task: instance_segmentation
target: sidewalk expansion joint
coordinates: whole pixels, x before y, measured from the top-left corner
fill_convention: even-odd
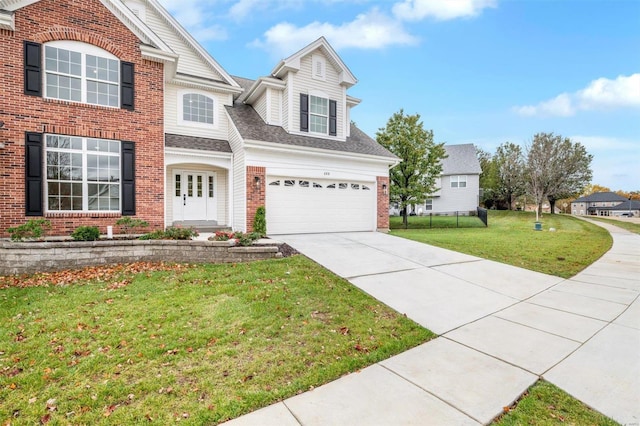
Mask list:
[[[484,424],[482,421],[474,417],[468,413],[439,396],[435,393],[421,386],[415,382],[384,365],[378,363],[378,365],[405,381],[437,399],[454,409],[480,424]]]

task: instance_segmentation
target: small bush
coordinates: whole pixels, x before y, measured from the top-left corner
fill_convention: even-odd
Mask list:
[[[71,236],[75,241],[94,241],[99,239],[100,235],[99,228],[95,226],[80,226],[74,230]]]
[[[248,246],[258,239],[261,238],[261,235],[255,232],[250,233],[246,233],[238,232],[234,234],[234,238],[236,241],[236,243],[242,246]]]
[[[150,225],[147,221],[140,219],[135,219],[128,216],[125,216],[116,221],[116,225],[120,227],[121,233],[126,234],[132,234],[136,231],[138,231],[134,233],[141,233],[143,229],[148,227]]]
[[[227,241],[234,238],[234,232],[217,231],[213,236],[209,237],[209,240],[214,241]]]
[[[144,235],[139,238],[145,240],[155,240],[159,239],[172,240],[188,240],[199,235],[195,229],[191,228],[172,227],[168,227],[164,230],[157,230],[150,233]]]
[[[43,239],[47,230],[51,229],[51,221],[44,219],[31,219],[25,223],[16,227],[8,228],[7,230],[10,235],[12,241],[22,241],[26,239]]]
[[[257,207],[256,213],[254,218],[253,227],[254,232],[260,234],[260,238],[266,236],[266,211],[264,206]]]

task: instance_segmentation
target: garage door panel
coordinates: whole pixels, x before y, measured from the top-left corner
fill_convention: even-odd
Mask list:
[[[267,230],[269,234],[327,232],[352,231],[369,231],[374,229],[375,211],[375,194],[373,182],[342,181],[324,180],[308,178],[288,178],[268,177],[267,182],[266,198],[267,224]],[[280,185],[268,185],[277,181]],[[287,180],[289,185],[284,185]]]

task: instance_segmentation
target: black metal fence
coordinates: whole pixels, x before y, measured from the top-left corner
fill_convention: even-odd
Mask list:
[[[454,228],[479,228],[488,226],[487,210],[482,208],[478,208],[474,211],[459,211],[430,213],[424,213],[420,215],[408,215],[408,229]],[[390,227],[393,229],[403,229],[404,227],[401,216],[391,216],[390,221]]]
[[[488,227],[488,213],[487,209],[479,207],[477,209],[477,215],[480,220],[485,224],[485,227]]]

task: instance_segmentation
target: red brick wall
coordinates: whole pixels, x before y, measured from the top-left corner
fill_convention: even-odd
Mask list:
[[[30,217],[25,217],[25,132],[50,133],[131,141],[136,142],[136,217],[146,220],[155,228],[164,227],[163,118],[163,65],[142,59],[137,37],[131,32],[97,0],[42,0],[15,12],[15,31],[0,30],[0,58],[2,77],[0,81],[0,121],[4,121],[4,128],[0,129],[0,142],[6,146],[0,149],[0,236],[7,237],[6,229],[26,222]],[[88,105],[24,95],[23,44],[24,40],[42,43],[53,40],[75,40],[93,44],[115,55],[121,60],[135,63],[135,111]],[[119,218],[120,214],[45,213],[45,217],[52,222],[54,235],[68,235],[79,225],[97,225],[103,232]]]
[[[265,192],[266,188],[266,172],[265,167],[247,166],[246,183],[247,202],[246,221],[246,226],[247,232],[253,232],[253,224],[257,208],[261,206],[265,206],[265,202],[266,196]],[[260,178],[258,184],[256,184],[256,177]]]
[[[377,229],[381,231],[385,231],[389,229],[389,178],[385,176],[377,176]],[[386,190],[382,187],[385,186]]]

